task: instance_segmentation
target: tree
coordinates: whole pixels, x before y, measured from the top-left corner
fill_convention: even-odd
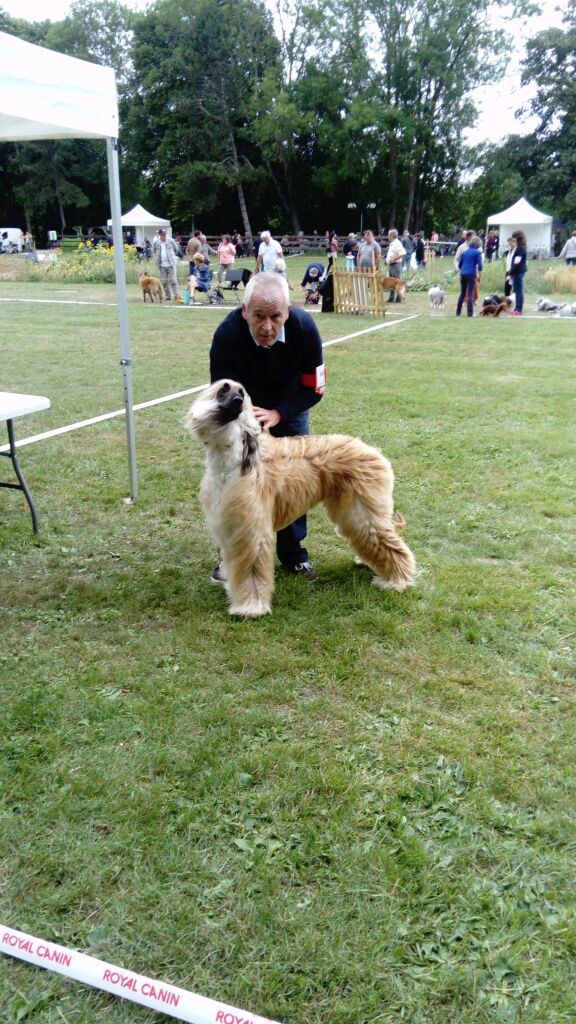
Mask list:
[[[531,174],[532,192],[543,204],[554,208],[567,222],[576,223],[576,12],[572,6],[564,16],[564,29],[550,29],[539,34],[527,43],[527,56],[523,66],[522,82],[536,84],[536,94],[531,103],[531,110],[540,120],[534,135],[538,160]]]
[[[268,68],[277,61],[278,47],[266,9],[256,0],[163,0],[136,21],[133,57],[134,68],[129,99],[124,106],[127,123],[128,162],[138,165],[146,178],[168,197],[170,215],[189,221],[191,211],[212,212],[224,191],[235,191],[245,234],[251,237],[252,233],[244,187],[258,175],[253,163],[249,121],[253,94]]]

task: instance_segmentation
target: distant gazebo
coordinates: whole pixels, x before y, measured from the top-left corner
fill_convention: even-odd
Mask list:
[[[172,235],[171,223],[169,220],[159,217],[147,211],[139,204],[126,213],[122,215],[121,222],[123,228],[133,228],[135,232],[135,244],[139,246],[143,245],[146,237],[154,235],[160,227],[165,228],[168,236]],[[109,220],[107,225],[111,226],[111,220]]]
[[[499,249],[500,253],[504,252],[506,239],[511,236],[512,232],[518,230],[523,231],[527,238],[529,254],[541,258],[548,258],[551,254],[552,227],[553,217],[537,210],[523,197],[510,207],[502,212],[490,216],[487,221],[487,228],[498,228],[500,241]]]

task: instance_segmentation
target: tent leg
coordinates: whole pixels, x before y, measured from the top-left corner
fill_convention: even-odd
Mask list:
[[[117,140],[113,138],[107,138],[108,171],[114,251],[115,272],[118,303],[118,315],[121,349],[120,365],[122,369],[129,466],[130,488],[130,502],[136,501],[138,495],[138,488],[132,384],[132,362],[130,345],[128,315],[126,280],[123,249],[124,242],[122,230]]]

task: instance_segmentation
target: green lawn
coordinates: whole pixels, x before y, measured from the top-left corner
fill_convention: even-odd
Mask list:
[[[313,585],[278,574],[273,615],[255,622],[229,619],[224,593],[207,579],[216,557],[197,504],[203,457],[181,425],[191,399],[182,399],[136,413],[141,499],[129,508],[124,422],[115,420],[21,448],[20,459],[37,503],[42,533],[34,538],[22,494],[0,490],[0,702],[0,922],[289,1024],[485,1024],[572,1024],[574,1017],[575,900],[574,555],[573,359],[576,321],[543,318],[456,320],[452,292],[444,315],[429,315],[426,293],[412,295],[386,317],[420,316],[327,348],[328,389],[312,420],[315,432],[349,432],[383,448],[396,472],[396,504],[407,520],[405,536],[419,563],[418,586],[403,595],[376,591],[319,509],[309,517],[309,548],[321,578]],[[122,407],[121,372],[113,287],[0,282],[0,298],[76,299],[100,305],[2,303],[2,388],[49,395],[52,409],[17,423],[20,437]],[[223,311],[143,306],[133,284],[129,290],[136,403],[205,383],[210,339]],[[132,1024],[162,1019],[150,1011],[5,957],[0,960],[1,1024]],[[318,314],[326,342],[374,325],[371,320]]]

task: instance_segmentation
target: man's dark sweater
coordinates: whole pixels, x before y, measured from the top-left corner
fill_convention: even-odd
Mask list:
[[[321,391],[315,389],[316,371],[323,363],[322,347],[319,333],[311,314],[293,306],[284,325],[285,342],[278,341],[271,347],[259,346],[254,340],[240,309],[233,310],[222,322],[215,332],[210,352],[210,370],[211,382],[224,378],[236,380],[244,386],[256,406],[278,410],[283,420],[289,420],[316,404],[321,399]]]

